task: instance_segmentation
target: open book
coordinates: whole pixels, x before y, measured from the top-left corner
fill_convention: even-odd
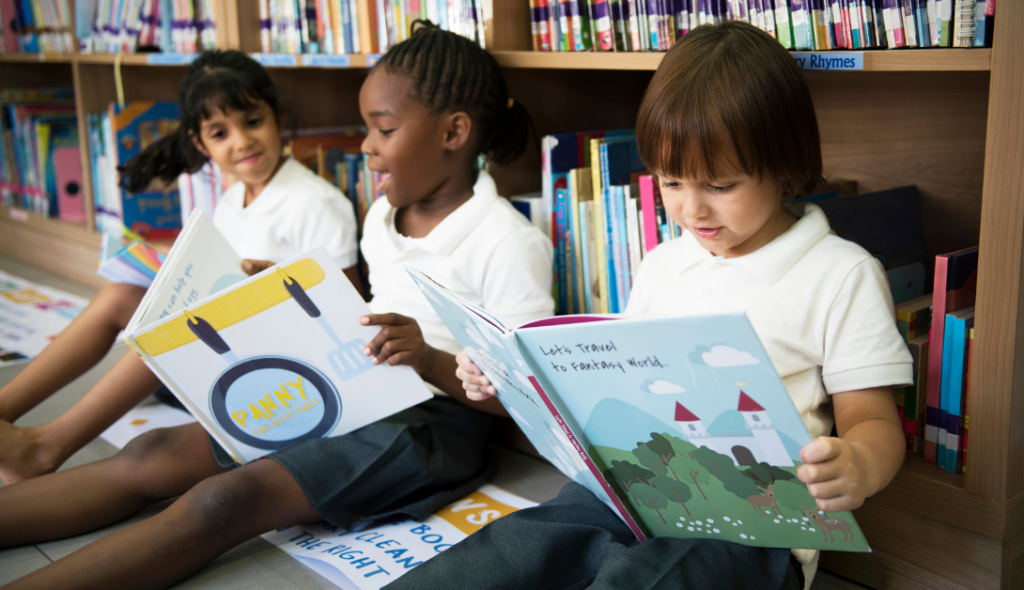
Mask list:
[[[241,259],[203,213],[194,211],[124,333],[127,342],[237,463],[244,463],[310,438],[341,435],[429,399],[432,395],[411,367],[374,366],[361,351],[380,329],[359,325],[359,317],[371,311],[321,246],[248,278],[240,270]]]
[[[812,439],[745,314],[623,319],[607,316],[561,316],[510,330],[486,311],[465,302],[420,272],[408,270],[465,351],[496,387],[500,401],[540,453],[566,475],[592,491],[628,525],[640,540],[658,536],[721,539],[751,546],[862,551],[870,550],[851,512],[820,513],[804,484],[798,480],[799,452]]]

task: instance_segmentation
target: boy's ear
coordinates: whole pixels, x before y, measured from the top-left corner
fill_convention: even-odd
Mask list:
[[[205,147],[198,137],[193,133],[189,133],[189,137],[196,149],[206,158],[210,158],[210,154]]]
[[[466,145],[469,140],[472,129],[472,119],[467,113],[460,111],[447,115],[446,120],[446,127],[443,144],[446,149],[452,151],[459,151]]]

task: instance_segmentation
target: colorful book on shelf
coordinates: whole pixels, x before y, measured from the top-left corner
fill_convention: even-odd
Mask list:
[[[970,408],[972,387],[971,383],[973,374],[973,365],[974,339],[975,329],[972,327],[969,331],[968,341],[967,362],[967,370],[965,379],[964,410],[961,441],[961,471],[966,473],[967,467],[968,434],[969,428]]]
[[[921,335],[927,336],[931,325],[932,295],[929,294],[896,306],[896,314],[897,326],[905,341],[909,343]]]
[[[321,246],[246,279],[240,272],[241,259],[201,211],[194,212],[125,330],[125,339],[208,432],[239,463],[245,463],[304,440],[344,434],[430,398],[430,392],[411,368],[373,365],[361,350],[379,329],[359,325],[358,318],[370,312],[365,303]]]
[[[900,388],[895,391],[908,453],[915,453],[923,450],[925,411],[924,394],[927,382],[928,335],[923,335],[908,342],[908,348],[913,359],[914,383],[910,386]]]
[[[932,322],[928,365],[929,366],[925,438],[925,461],[938,463],[938,446],[945,441],[945,426],[940,420],[940,410],[944,367],[944,340],[947,314],[974,306],[977,286],[978,246],[936,257],[933,302]]]
[[[653,537],[714,538],[752,546],[866,551],[870,550],[851,512],[822,514],[797,476],[800,449],[812,439],[750,323],[743,314],[624,319],[590,316],[557,317],[509,330],[485,310],[469,305],[422,273],[409,272],[461,346],[496,387],[500,401],[543,457],[601,499],[642,541]]]
[[[945,397],[944,409],[939,411],[939,420],[945,422],[946,435],[944,449],[940,439],[939,450],[941,461],[948,473],[955,473],[959,471],[959,450],[961,450],[961,424],[964,414],[964,387],[967,374],[967,339],[974,325],[974,307],[970,307],[946,315],[946,334],[950,336],[942,345],[950,349],[948,373],[943,369],[942,391]],[[948,374],[948,382],[944,381]]]

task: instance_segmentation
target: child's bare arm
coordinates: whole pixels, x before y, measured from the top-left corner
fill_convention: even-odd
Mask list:
[[[377,325],[383,328],[372,341],[366,346],[365,353],[372,358],[374,364],[387,363],[391,365],[407,365],[412,367],[422,378],[456,399],[478,410],[501,416],[508,416],[500,402],[496,399],[481,403],[472,403],[467,398],[461,382],[456,376],[456,356],[430,346],[424,340],[418,323],[412,318],[392,313],[364,315],[360,320],[363,325]]]
[[[860,507],[866,498],[878,492],[890,483],[901,466],[905,453],[905,443],[895,404],[891,386],[833,394],[832,398],[839,437],[819,437],[801,451],[801,458],[805,463],[798,471],[799,479],[808,484],[808,490],[817,500],[818,507],[827,512],[847,511]]]

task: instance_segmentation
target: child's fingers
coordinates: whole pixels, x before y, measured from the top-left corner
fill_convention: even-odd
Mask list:
[[[834,498],[826,499],[817,499],[816,503],[819,509],[827,513],[834,513],[854,510],[861,507],[864,502],[863,498],[859,498],[846,495],[842,495]]]
[[[492,387],[488,387],[482,390],[476,386],[463,384],[467,394],[467,398],[473,401],[483,401],[495,395],[497,391]]]
[[[842,475],[842,467],[837,463],[833,461],[822,462],[824,463],[804,464],[798,470],[797,475],[799,480],[807,484],[822,482],[836,479]]]
[[[269,261],[247,259],[242,261],[242,269],[248,275],[253,275],[273,266],[273,263]]]
[[[847,491],[843,481],[838,479],[835,479],[817,483],[812,483],[807,485],[808,493],[818,500],[826,500],[836,498],[845,495]]]
[[[827,461],[836,457],[840,454],[841,450],[839,439],[830,437],[819,437],[803,448],[800,453],[801,460],[805,463],[818,463]]]
[[[491,384],[485,376],[480,375],[477,373],[472,373],[468,372],[461,367],[456,369],[456,375],[462,382],[483,386],[487,386]]]
[[[365,326],[382,325],[405,325],[412,322],[411,318],[395,313],[385,313],[381,314],[369,314],[360,318],[360,323]]]
[[[404,350],[387,356],[387,363],[392,366],[407,365],[411,365],[414,357],[412,351]]]
[[[465,371],[466,373],[474,375],[482,375],[482,372],[469,357],[467,353],[463,349],[456,357],[457,363],[460,369]]]
[[[413,343],[409,338],[402,337],[389,339],[380,346],[378,351],[373,356],[371,361],[375,364],[379,364],[388,360],[394,355],[411,350]],[[396,363],[390,363],[393,365]]]

